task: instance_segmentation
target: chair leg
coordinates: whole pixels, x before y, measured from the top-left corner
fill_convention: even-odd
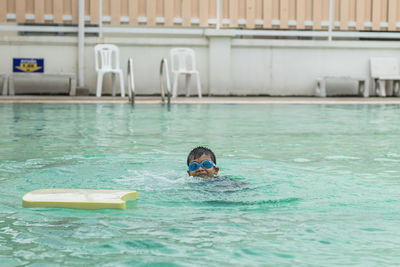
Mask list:
[[[364,86],[363,95],[365,97],[369,97],[369,80],[367,79],[366,78],[363,82]]]
[[[365,91],[365,85],[364,80],[360,80],[356,81],[358,82],[358,95],[360,95],[364,93]]]
[[[178,78],[178,74],[176,72],[174,75],[173,86],[173,88],[172,97],[175,98],[177,97]]]
[[[102,72],[98,72],[97,78],[97,82],[96,97],[101,97],[102,90],[103,74]]]
[[[190,86],[191,76],[193,75],[189,74],[186,74],[185,80],[186,96],[187,97],[191,96],[190,95]]]
[[[379,85],[379,89],[380,93],[379,95],[382,97],[385,97],[386,95],[385,81],[384,80],[380,80],[378,81]]]
[[[70,96],[76,96],[76,77],[74,74],[74,76],[69,78],[70,84]]]
[[[393,83],[393,96],[399,96],[399,83],[400,81],[398,80],[394,80]]]
[[[386,81],[387,87],[386,85],[387,93],[388,95],[393,96],[394,93],[393,88],[393,80],[388,80],[390,81]]]
[[[15,94],[15,83],[14,76],[11,74],[9,78],[9,95],[14,96]]]
[[[124,82],[123,73],[121,72],[119,73],[120,79],[120,83],[121,97],[125,97],[125,93]]]
[[[372,88],[371,94],[375,96],[377,93],[376,89],[377,85],[377,80],[373,78],[372,79],[372,86],[371,90]]]
[[[201,98],[202,98],[202,94],[201,85],[200,76],[198,72],[196,73],[197,79],[197,83],[198,97]]]
[[[116,95],[116,83],[115,78],[116,74],[114,73],[111,74],[112,78],[112,96],[115,97]]]
[[[318,90],[319,94],[319,97],[326,97],[326,79],[322,78],[323,79],[318,79],[317,82],[317,86],[316,93]]]
[[[8,76],[4,76],[3,81],[3,88],[2,95],[4,96],[8,94],[7,90],[8,88]]]

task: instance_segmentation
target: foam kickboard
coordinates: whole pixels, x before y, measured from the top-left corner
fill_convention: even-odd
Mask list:
[[[32,191],[22,196],[22,201],[23,207],[29,208],[44,207],[59,207],[64,208],[87,209],[124,209],[126,206],[126,201],[131,200],[137,200],[137,192],[130,190],[104,190],[82,189],[41,189],[39,190]]]

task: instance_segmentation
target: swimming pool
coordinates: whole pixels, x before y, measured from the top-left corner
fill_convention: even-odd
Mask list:
[[[173,105],[170,111],[160,105],[137,105],[134,110],[128,105],[0,104],[0,261],[3,266],[30,265],[83,265],[126,266],[146,263],[187,266],[200,264],[217,265],[242,264],[339,266],[344,265],[395,265],[399,264],[400,228],[400,108],[396,105]],[[21,207],[21,198],[24,193],[42,188],[134,189],[138,191],[138,201],[129,203],[126,210],[98,210],[92,211],[48,208],[26,209]],[[201,180],[186,177],[186,156],[191,149],[200,144],[214,149],[221,175],[248,183],[249,187],[235,188],[223,183],[205,183]]]

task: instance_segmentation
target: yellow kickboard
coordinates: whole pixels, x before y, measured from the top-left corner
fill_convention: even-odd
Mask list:
[[[41,189],[39,190],[32,191],[22,196],[22,203],[24,208],[49,207],[74,208],[77,209],[124,209],[126,206],[126,201],[131,200],[137,200],[137,192],[130,190],[104,190],[82,189]]]

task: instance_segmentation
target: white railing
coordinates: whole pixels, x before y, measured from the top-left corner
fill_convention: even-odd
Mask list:
[[[133,66],[134,66],[133,62],[133,58],[129,58],[128,61],[127,71],[128,87],[128,95],[132,105],[134,105],[135,97],[135,86],[134,75]]]
[[[160,82],[161,98],[163,103],[165,102],[165,98],[164,79],[164,73],[167,86],[167,97],[168,105],[170,105],[171,91],[170,80],[168,67],[168,63],[166,58],[162,58],[160,65]]]

